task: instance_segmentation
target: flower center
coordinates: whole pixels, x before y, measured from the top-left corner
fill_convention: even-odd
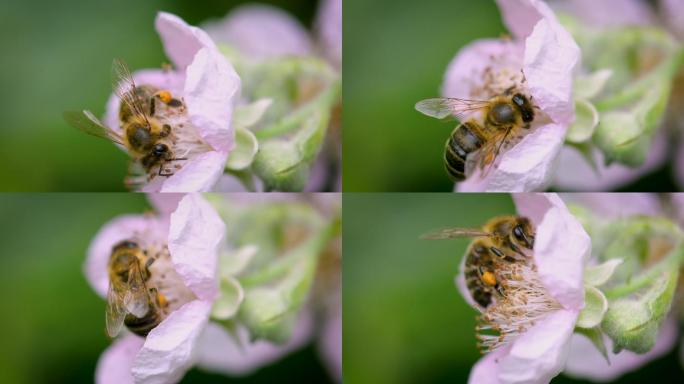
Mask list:
[[[159,302],[163,320],[172,312],[189,302],[197,299],[193,292],[186,286],[181,277],[176,271],[172,262],[170,253],[165,239],[157,239],[150,233],[145,233],[143,237],[136,233],[135,240],[140,246],[147,258],[146,263],[146,267],[149,273],[149,276],[145,283],[148,289],[156,289],[159,294]]]
[[[156,153],[154,149],[149,154],[138,161],[138,169],[133,170],[133,176],[127,181],[131,186],[140,185],[162,176],[167,177],[172,176],[176,171],[180,170],[187,161],[198,155],[213,150],[199,135],[197,127],[191,121],[187,113],[187,107],[180,96],[172,94],[168,91],[162,90],[155,93],[153,100],[154,106],[153,119],[163,133],[155,144],[167,147],[170,151]],[[156,88],[144,85],[138,88],[156,89]]]
[[[502,295],[498,295],[493,303],[483,310],[476,327],[478,347],[483,354],[508,344],[531,327],[539,320],[551,312],[561,308],[560,304],[549,294],[540,279],[532,258],[526,260],[514,262],[501,261],[496,263],[497,276],[502,288]]]

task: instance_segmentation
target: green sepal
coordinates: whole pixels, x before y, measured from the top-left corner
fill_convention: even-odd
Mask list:
[[[605,284],[612,276],[618,266],[623,263],[623,259],[619,259],[611,259],[606,261],[601,264],[595,266],[587,267],[584,273],[584,284],[590,286],[599,286]]]
[[[597,349],[606,360],[607,364],[611,365],[608,353],[607,348],[604,341],[604,335],[599,327],[584,329],[586,328],[576,328],[575,332],[583,335],[587,337]]]
[[[568,129],[566,136],[566,141],[573,143],[581,143],[586,142],[591,139],[599,122],[599,114],[598,112],[591,102],[585,99],[575,99],[575,119]]]
[[[585,286],[585,301],[584,306],[579,315],[576,326],[580,328],[594,328],[600,324],[608,308],[608,301],[602,292],[596,288],[591,286]]]

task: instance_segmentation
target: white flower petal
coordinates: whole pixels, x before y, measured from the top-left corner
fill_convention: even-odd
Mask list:
[[[635,181],[660,167],[667,159],[668,154],[667,147],[667,133],[660,131],[654,138],[645,161],[641,166],[633,168],[617,163],[606,166],[602,152],[597,149],[592,153],[596,160],[598,169],[596,171],[575,148],[567,146],[563,147],[559,155],[559,165],[555,173],[553,185],[561,190],[578,191],[606,191],[615,189]],[[684,154],[684,150],[677,153]]]
[[[570,338],[573,332],[578,312],[566,310],[558,310],[545,317],[514,341],[508,353],[499,359],[499,378],[501,383],[549,383],[551,379],[560,373],[564,367],[570,349]]]
[[[126,334],[125,336],[113,342],[101,355],[98,361],[95,374],[95,382],[98,384],[131,384],[134,382],[131,370],[135,357],[141,348],[145,339],[141,337],[130,334]]]
[[[197,193],[187,195],[181,200],[176,210],[171,216],[168,246],[174,266],[188,288],[199,298],[205,300],[214,300],[218,293],[217,265],[218,251],[221,245],[225,231],[225,225],[211,205]]]
[[[610,365],[589,339],[581,334],[572,334],[570,352],[565,368],[564,373],[572,377],[601,382],[607,382],[612,381],[624,374],[636,370],[650,362],[668,353],[675,345],[677,341],[677,321],[670,316],[664,323],[659,333],[654,347],[648,352],[644,354],[638,354],[630,351],[624,350],[617,354],[612,354],[612,341],[607,337],[603,337],[609,354]]]
[[[318,340],[318,350],[332,375],[338,382],[342,383],[342,350],[343,346],[342,335],[342,320],[341,305],[332,313],[329,312]]]
[[[668,25],[679,39],[684,39],[684,0],[660,0],[661,13]]]
[[[223,172],[225,163],[228,155],[224,153],[216,151],[210,151],[198,155],[186,161],[181,169],[176,171],[173,175],[167,178],[163,177],[157,177],[151,182],[145,185],[142,189],[143,192],[206,192],[212,189]]]
[[[303,56],[311,54],[312,50],[311,40],[307,31],[298,21],[286,12],[276,7],[260,4],[249,4],[235,8],[222,20],[208,23],[203,27],[213,39],[220,43],[226,43],[235,47],[241,52],[258,59],[290,55]]]
[[[538,21],[545,18],[553,22],[558,23],[557,19],[547,4],[540,0],[496,0],[501,13],[502,19],[506,25],[507,29],[511,32],[514,38],[519,39],[523,39],[530,35]]]
[[[320,40],[325,55],[332,64],[337,68],[341,68],[342,60],[342,0],[323,0],[320,4],[315,23],[315,28]]]
[[[562,206],[557,205],[549,209],[544,216],[541,222],[537,222],[534,250],[534,257],[540,278],[551,295],[566,309],[579,310],[584,306],[583,270],[591,252],[591,240],[577,219],[569,213],[565,205],[561,202]]]
[[[113,246],[120,241],[131,238],[136,232],[147,231],[164,231],[163,221],[141,215],[124,215],[116,218],[108,222],[101,228],[92,241],[87,252],[88,255],[84,267],[84,271],[87,279],[91,286],[101,297],[105,297],[109,286],[109,279],[107,271],[107,267]]]
[[[527,83],[526,84],[534,103],[555,122],[563,126],[565,130],[574,119],[574,101],[572,96],[573,72],[580,59],[580,50],[571,35],[556,20],[546,18],[539,21],[534,28],[531,35],[526,39],[523,69]]]
[[[500,369],[499,361],[501,358],[509,353],[510,346],[504,346],[489,353],[482,357],[473,367],[470,373],[468,381],[469,384],[497,384],[501,383],[498,377]]]
[[[156,210],[158,212],[164,215],[168,215],[175,211],[180,201],[186,194],[180,193],[150,193],[146,195],[148,200],[151,204]]]
[[[538,227],[549,210],[555,207],[561,209],[567,209],[565,204],[557,194],[553,193],[527,193],[523,194],[512,194],[512,197],[515,203],[518,214],[528,218]]]
[[[592,212],[603,218],[621,218],[636,215],[641,215],[658,216],[662,215],[662,207],[657,196],[649,193],[565,193],[560,196],[566,203],[577,203],[587,208]]]
[[[206,47],[217,50],[216,46],[208,35],[202,29],[189,25],[178,16],[165,12],[159,12],[155,21],[155,25],[164,47],[166,53],[176,67],[181,70],[185,69],[192,61],[199,50]]]
[[[235,102],[239,96],[240,86],[240,79],[230,63],[215,49],[203,48],[195,55],[193,60],[187,69],[184,90],[184,98],[187,105],[189,118],[196,127],[201,137],[216,150],[227,153],[234,147],[234,131],[231,127],[233,108]]]
[[[614,0],[606,1],[584,0],[554,0],[549,3],[554,10],[568,13],[578,18],[583,22],[593,26],[612,26],[635,25],[646,25],[654,23],[656,19],[651,8],[648,3],[642,0]]]
[[[222,373],[234,376],[242,376],[247,375],[263,366],[270,364],[280,359],[289,353],[300,348],[311,338],[313,327],[311,314],[304,311],[298,320],[293,335],[285,345],[275,345],[267,341],[259,340],[252,342],[246,328],[240,327],[236,331],[239,342],[230,335],[221,326],[211,323],[206,328],[200,339],[197,363],[198,367],[214,372]]]
[[[453,59],[448,66],[443,83],[441,93],[443,97],[472,98],[471,91],[481,85],[484,72],[488,66],[495,70],[507,68],[522,68],[523,46],[514,42],[497,39],[481,39],[464,46]],[[497,58],[492,61],[492,57]]]
[[[492,192],[498,191],[517,192],[527,192],[545,189],[552,180],[557,162],[557,156],[563,144],[566,128],[553,123],[537,127],[512,148],[501,154],[497,164],[482,178],[480,171],[476,170],[469,178],[457,185],[458,191],[463,192],[485,191]]]
[[[188,369],[193,365],[195,357],[197,340],[208,322],[211,306],[210,302],[195,300],[184,305],[172,313],[148,334],[142,348],[137,355],[133,364],[132,373],[136,383],[155,384],[165,384],[179,381]]]

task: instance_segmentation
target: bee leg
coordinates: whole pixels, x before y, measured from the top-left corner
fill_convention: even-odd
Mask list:
[[[504,259],[506,256],[501,250],[495,247],[490,247],[490,251],[499,258]]]
[[[151,97],[150,100],[150,116],[154,118],[155,112],[156,105],[155,100],[156,102],[155,97]]]
[[[160,164],[158,174],[160,176],[169,177],[173,175],[173,172],[164,172],[164,166],[166,162],[162,162],[164,163]]]
[[[167,137],[171,132],[171,127],[169,124],[165,124],[162,126],[162,130],[159,135],[162,137]]]
[[[505,297],[505,292],[503,288],[500,284],[496,283],[498,284],[495,286],[496,291],[503,297]]]

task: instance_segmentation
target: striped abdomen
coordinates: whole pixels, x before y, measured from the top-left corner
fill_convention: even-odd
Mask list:
[[[465,267],[464,271],[465,275],[466,286],[474,301],[484,308],[488,307],[491,303],[493,289],[482,281],[480,269],[487,271],[494,271],[493,257],[487,247],[476,240],[470,247],[466,256]]]
[[[150,305],[150,308],[145,316],[141,318],[138,318],[131,314],[127,314],[124,320],[124,323],[129,330],[134,333],[141,336],[145,336],[162,321],[162,314],[155,306]]]
[[[468,121],[459,125],[451,134],[446,143],[444,152],[445,168],[449,176],[456,181],[461,181],[465,179],[465,167],[468,154],[478,150],[484,145],[485,141],[482,135],[482,131],[478,124],[472,121]]]

